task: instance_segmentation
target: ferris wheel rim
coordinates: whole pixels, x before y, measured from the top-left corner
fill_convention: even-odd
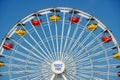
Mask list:
[[[101,25],[103,26],[99,26],[104,30],[107,30],[109,32],[113,39],[114,44],[117,46],[119,47],[117,47],[119,52],[120,52],[119,46],[115,38],[109,29],[99,20],[93,16],[81,10],[72,8],[64,7],[53,7],[55,8],[48,8],[40,10],[39,10],[28,15],[16,23],[10,30],[7,34],[6,36],[11,37],[14,32],[14,31],[17,27],[17,25],[21,23],[22,21],[22,23],[26,23],[27,21],[33,19],[35,16],[32,15],[37,14],[39,14],[43,12],[44,12],[49,11],[48,13],[50,13],[50,11],[52,9],[57,9],[61,10],[59,9],[63,10],[63,12],[70,12],[72,10],[78,11],[80,14],[81,15],[89,17],[87,18],[92,18],[96,20],[99,24],[97,25]],[[6,41],[5,40],[4,38],[2,42]],[[64,10],[65,10],[66,11],[64,11]],[[46,13],[45,12],[45,14],[46,14]],[[79,14],[78,13],[78,15],[79,15]],[[29,19],[29,18],[30,18],[31,19]],[[27,19],[28,19],[29,20],[27,20]],[[11,35],[10,36],[10,34],[11,34]],[[2,44],[1,43],[1,45],[2,45]]]

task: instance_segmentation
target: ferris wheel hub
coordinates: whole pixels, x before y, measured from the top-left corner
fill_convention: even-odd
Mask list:
[[[65,70],[65,64],[61,61],[58,60],[58,61],[53,62],[52,67],[51,65],[52,72],[54,72],[56,74],[60,74],[64,72]]]

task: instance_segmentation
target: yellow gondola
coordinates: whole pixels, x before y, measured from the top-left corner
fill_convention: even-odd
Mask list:
[[[0,67],[4,66],[4,62],[0,61]]]
[[[58,15],[52,15],[51,17],[50,15],[50,20],[54,22],[56,22],[60,20],[60,16]]]
[[[87,27],[90,31],[93,31],[97,29],[98,27],[98,25],[96,24],[88,24]]]
[[[119,53],[113,53],[113,57],[117,59],[120,59],[120,57]]]
[[[20,36],[24,36],[22,35],[26,34],[26,30],[22,29],[18,29],[20,30],[16,30],[16,34]]]

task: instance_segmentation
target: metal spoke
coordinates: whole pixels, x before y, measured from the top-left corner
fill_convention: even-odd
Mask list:
[[[53,74],[51,78],[50,79],[50,80],[54,80],[55,76],[55,74]]]

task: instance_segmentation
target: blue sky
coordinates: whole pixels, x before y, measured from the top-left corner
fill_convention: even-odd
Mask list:
[[[120,14],[119,16],[120,12],[120,0],[0,0],[0,36],[1,40],[0,41],[2,41],[2,39],[5,35],[12,27],[16,22],[32,12],[43,9],[44,8],[54,7],[58,6],[62,6],[76,8],[86,12],[94,16],[104,23],[108,28],[112,30],[113,34],[116,38],[119,44],[120,44],[120,36],[119,32],[120,28],[119,24]]]
[[[12,27],[17,22],[23,18],[31,13],[36,11],[39,10],[46,8],[54,7],[59,6],[63,6],[67,7],[76,8],[88,13],[96,17],[97,18],[110,29],[118,42],[120,45],[120,19],[120,0],[0,0],[0,43],[2,40],[2,38],[4,38],[6,34]]]

